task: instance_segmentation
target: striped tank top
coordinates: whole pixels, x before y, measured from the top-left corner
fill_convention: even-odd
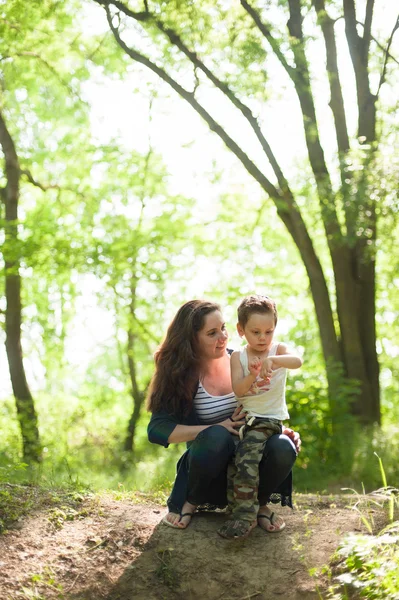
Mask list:
[[[230,417],[237,406],[237,403],[233,392],[222,396],[213,396],[208,393],[202,385],[200,381],[198,387],[194,400],[194,408],[201,424],[213,424],[218,423]]]

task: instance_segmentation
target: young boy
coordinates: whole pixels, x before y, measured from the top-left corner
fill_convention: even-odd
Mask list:
[[[238,308],[238,333],[246,339],[247,345],[239,351],[232,352],[231,361],[232,386],[238,403],[246,413],[245,424],[240,431],[240,441],[237,448],[235,462],[229,466],[228,473],[232,519],[220,528],[218,532],[223,537],[236,539],[246,537],[257,524],[258,518],[267,518],[273,526],[272,516],[258,514],[259,507],[258,500],[259,465],[268,437],[282,432],[282,421],[289,418],[285,397],[285,388],[287,369],[296,369],[302,365],[302,359],[290,351],[285,344],[273,341],[277,318],[277,311],[275,302],[267,296],[253,295],[243,299]],[[268,528],[267,531],[282,531],[284,524],[279,527]]]

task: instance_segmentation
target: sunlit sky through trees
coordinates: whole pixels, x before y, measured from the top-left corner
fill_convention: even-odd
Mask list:
[[[170,176],[170,192],[196,199],[195,217],[200,224],[213,219],[220,194],[238,190],[257,197],[263,196],[263,192],[233,155],[227,151],[218,137],[212,133],[192,108],[142,66],[133,62],[128,66],[125,80],[105,76],[100,67],[92,67],[92,77],[84,86],[84,95],[91,108],[91,125],[93,138],[99,145],[116,140],[121,147],[145,152],[150,144],[163,158]],[[280,165],[289,174],[293,169],[299,172],[306,155],[303,127],[298,101],[291,84],[275,58],[271,57],[268,72],[273,85],[268,102],[257,105],[255,99],[251,107],[259,119]],[[78,299],[77,314],[67,345],[67,359],[84,369],[100,345],[114,334],[112,318],[97,306],[95,294],[97,284],[92,276],[82,280],[83,296]],[[273,173],[265,163],[265,155],[245,122],[239,122],[235,111],[219,92],[201,90],[203,105],[211,104],[215,115],[248,154],[273,179]],[[353,71],[341,21],[337,25],[339,60],[341,78],[352,135],[356,126],[356,107]],[[329,93],[328,80],[318,81],[314,89],[318,117],[323,126],[320,132],[324,149],[331,159],[336,151],[332,117],[328,107]],[[208,290],[217,284],[218,275],[211,262],[201,258],[190,273],[187,297],[181,298],[181,303],[189,298],[206,296]],[[384,43],[387,38],[397,17],[398,3],[391,0],[379,0],[376,4],[374,25]],[[84,7],[85,17],[82,21],[82,30],[90,34],[108,32],[108,26],[104,11],[92,2],[85,2]],[[39,362],[31,358],[26,363],[27,375],[33,392],[42,385],[44,374]],[[5,351],[0,347],[0,397],[12,394]],[[326,61],[323,42],[319,39],[310,42],[308,47],[310,62],[315,74],[317,65]],[[395,36],[390,53],[399,57],[399,36]],[[234,324],[233,310],[227,310],[226,318]],[[386,85],[380,94],[394,93]],[[164,328],[172,314],[165,314]],[[284,333],[284,319],[279,326]]]

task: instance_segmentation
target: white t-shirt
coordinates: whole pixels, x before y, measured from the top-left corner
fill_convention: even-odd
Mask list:
[[[270,383],[264,386],[258,387],[257,382],[261,380],[259,376],[249,391],[245,396],[236,398],[237,402],[242,405],[246,412],[252,416],[274,418],[282,421],[288,419],[289,415],[285,398],[285,390],[287,373],[287,369],[283,367],[279,367],[273,371],[270,379]],[[240,362],[243,369],[244,376],[249,375],[247,345],[240,351]],[[279,343],[275,341],[272,345],[267,356],[276,356]]]

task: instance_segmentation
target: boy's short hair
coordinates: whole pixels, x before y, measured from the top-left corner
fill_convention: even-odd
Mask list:
[[[256,313],[259,314],[272,314],[274,318],[274,324],[277,324],[278,317],[276,304],[270,297],[262,295],[249,295],[243,299],[237,309],[238,321],[241,327],[245,327],[251,315]]]

